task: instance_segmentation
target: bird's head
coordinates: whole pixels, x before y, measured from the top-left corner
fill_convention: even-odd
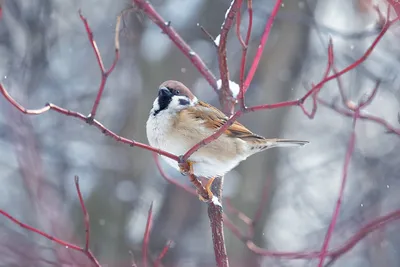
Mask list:
[[[157,115],[159,113],[164,111],[171,112],[176,112],[188,107],[194,105],[198,100],[184,84],[180,82],[172,80],[169,80],[164,82],[159,86],[158,95],[153,104],[152,113],[153,115]]]

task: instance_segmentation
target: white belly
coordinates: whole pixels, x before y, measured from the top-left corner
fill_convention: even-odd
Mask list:
[[[161,112],[156,116],[150,115],[146,125],[147,134],[148,140],[150,145],[178,156],[185,154],[185,153],[194,145],[184,141],[183,135],[180,139],[179,135],[172,138],[170,134],[173,121],[167,118],[172,115],[167,113],[161,114]],[[237,166],[242,159],[236,158],[234,160],[230,160],[219,158],[217,154],[211,157],[203,157],[201,149],[195,153],[188,159],[193,162],[193,170],[195,175],[209,178],[223,175],[230,170]],[[161,156],[172,167],[179,171],[179,167],[177,162],[168,158]]]

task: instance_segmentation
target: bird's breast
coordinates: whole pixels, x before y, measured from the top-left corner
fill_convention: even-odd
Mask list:
[[[158,148],[162,148],[159,146],[165,141],[165,137],[168,131],[169,127],[168,122],[164,119],[160,118],[159,114],[155,116],[151,113],[146,124],[147,137],[150,144],[150,145]]]

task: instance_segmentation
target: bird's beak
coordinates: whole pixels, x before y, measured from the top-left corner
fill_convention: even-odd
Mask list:
[[[159,97],[166,97],[171,96],[171,93],[168,89],[164,88],[160,88],[158,94]]]

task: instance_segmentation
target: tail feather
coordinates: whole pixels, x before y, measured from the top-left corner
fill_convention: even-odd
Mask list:
[[[303,146],[309,143],[308,141],[297,140],[285,139],[264,139],[262,143],[260,142],[254,144],[251,148],[251,150],[260,151],[271,148],[276,147],[298,147]]]
[[[309,141],[296,140],[286,139],[276,139],[274,143],[275,143],[274,147],[294,147],[303,146],[309,143]]]

